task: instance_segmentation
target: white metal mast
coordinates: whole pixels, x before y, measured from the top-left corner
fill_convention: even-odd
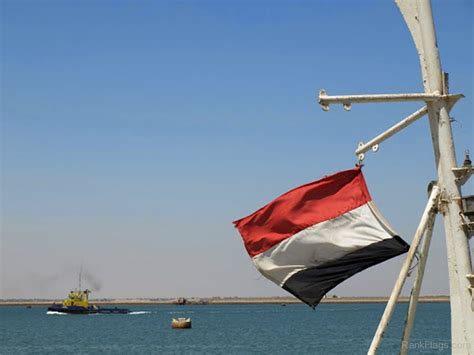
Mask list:
[[[424,241],[421,248],[420,263],[411,296],[400,354],[406,353],[414,318],[435,217],[437,212],[443,214],[446,238],[449,275],[451,314],[451,349],[453,354],[474,354],[474,296],[473,275],[466,224],[463,213],[460,186],[466,182],[473,173],[472,166],[457,167],[449,111],[463,95],[450,95],[448,91],[447,74],[442,73],[430,0],[395,0],[406,22],[414,40],[420,60],[424,89],[424,93],[369,95],[328,96],[324,90],[320,91],[319,102],[323,110],[328,110],[331,103],[341,103],[349,111],[352,103],[407,101],[424,101],[426,105],[366,143],[360,143],[355,152],[361,162],[364,158],[364,153],[370,150],[377,151],[379,144],[423,116],[428,113],[438,179],[431,190],[431,194],[411,246],[368,352],[370,354],[376,354],[387,326],[416,251],[423,237]]]
[[[472,274],[472,269],[468,239],[463,225],[460,188],[457,184],[453,169],[457,167],[448,104],[444,98],[434,102],[427,103],[436,166],[438,174],[438,185],[442,192],[440,208],[443,215],[446,238],[450,289],[452,347],[454,354],[458,347],[461,353],[467,353],[467,346],[471,347],[470,352],[474,351],[473,345],[474,329],[474,314],[471,308],[472,297],[470,293],[470,285],[467,275]],[[420,62],[425,93],[441,93],[447,95],[448,91],[447,83],[442,72],[430,0],[395,0],[409,28],[418,51]]]

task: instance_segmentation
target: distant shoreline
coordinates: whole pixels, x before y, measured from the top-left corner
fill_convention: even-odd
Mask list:
[[[260,297],[250,298],[241,297],[229,298],[223,297],[221,298],[190,298],[186,299],[186,305],[230,305],[271,304],[300,304],[303,302],[291,297]],[[91,299],[90,302],[97,305],[163,305],[177,304],[177,299],[151,299],[142,298],[138,299]],[[321,300],[321,304],[356,304],[385,303],[388,301],[388,297],[329,297]],[[0,306],[45,306],[54,303],[62,303],[62,299],[9,299],[7,300],[0,300]],[[418,302],[429,303],[449,303],[449,296],[421,296]],[[398,302],[405,303],[409,302],[409,297],[399,297]]]

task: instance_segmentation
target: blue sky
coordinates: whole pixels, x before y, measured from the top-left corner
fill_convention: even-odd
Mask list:
[[[59,297],[75,284],[80,264],[102,284],[96,297],[248,296],[281,295],[286,294],[255,271],[230,221],[248,214],[286,190],[335,171],[353,167],[357,142],[368,140],[420,107],[422,103],[355,105],[349,114],[336,105],[326,114],[319,107],[315,98],[322,87],[332,94],[422,92],[417,53],[397,7],[391,1],[228,1],[2,1],[2,245],[2,297]],[[427,182],[436,178],[428,125],[425,117],[381,146],[379,153],[367,155],[364,169],[371,193],[386,217],[405,239],[410,242],[425,203]],[[467,95],[452,111],[459,163],[466,148],[473,151],[473,74],[472,1],[433,1],[443,69],[450,73],[451,92]],[[385,295],[391,291],[402,257],[364,272],[338,287],[334,293],[348,295]],[[448,288],[442,220],[438,219],[423,293],[448,294]],[[463,190],[473,193],[473,183]]]

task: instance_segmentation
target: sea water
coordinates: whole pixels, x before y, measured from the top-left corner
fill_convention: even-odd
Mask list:
[[[272,354],[366,354],[385,306],[384,304],[321,304],[314,310],[302,304],[291,304],[284,307],[280,305],[176,305],[136,306],[128,307],[134,312],[130,314],[66,315],[48,313],[46,307],[35,306],[30,309],[24,307],[0,307],[0,354],[64,354],[68,353],[81,354],[109,353],[138,354],[198,353],[207,354],[251,353]],[[448,303],[420,303],[418,307],[416,320],[409,346],[410,353],[437,354],[446,354],[451,352],[450,335],[450,309]],[[382,342],[380,354],[398,354],[407,304],[399,304]],[[192,329],[171,329],[171,319],[180,317],[192,318]]]

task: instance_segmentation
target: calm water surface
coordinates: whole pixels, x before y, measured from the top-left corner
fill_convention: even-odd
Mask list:
[[[141,306],[129,307],[138,314],[122,315],[47,315],[45,307],[0,307],[0,354],[63,354],[67,353],[84,354],[106,353],[141,354],[193,353],[218,354],[238,353],[293,354],[366,354],[385,304],[321,304],[314,311],[304,305],[261,305]],[[410,353],[439,354],[450,354],[450,324],[449,303],[419,304]],[[396,354],[399,350],[399,345],[406,308],[404,304],[398,306],[382,343],[381,354]],[[173,317],[192,317],[193,328],[189,330],[174,330],[169,327]]]

